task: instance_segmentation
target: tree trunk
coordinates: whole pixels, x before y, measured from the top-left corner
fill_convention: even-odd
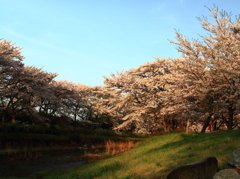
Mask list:
[[[203,129],[202,127],[201,133],[205,133],[206,129],[209,125],[210,121],[211,118],[214,113],[211,113],[208,117],[204,124]]]
[[[15,121],[15,115],[13,115],[12,118],[11,122],[14,123],[15,123],[16,119]]]
[[[169,132],[168,129],[167,122],[164,120],[162,124],[163,124],[164,132]]]
[[[74,120],[76,123],[77,119],[77,114],[74,114]]]
[[[4,127],[5,119],[5,117],[3,113],[2,116],[1,123],[2,127]]]
[[[164,120],[165,128],[165,132],[169,133],[170,131],[171,133],[172,125],[172,116],[170,115],[164,115]]]
[[[232,130],[233,128],[233,121],[234,109],[231,105],[229,108],[228,106],[228,123],[227,124],[228,130]]]
[[[190,122],[188,118],[186,126],[186,133],[190,132],[189,131],[189,128]]]

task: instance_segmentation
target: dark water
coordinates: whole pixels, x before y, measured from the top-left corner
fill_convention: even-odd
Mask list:
[[[52,151],[50,152],[45,152],[42,154],[46,157],[42,157],[38,159],[31,159],[18,160],[14,159],[14,156],[0,156],[0,178],[7,177],[28,177],[34,173],[46,170],[65,170],[74,168],[82,165],[86,163],[84,161],[80,161],[74,160],[74,157],[81,156],[83,153],[83,151]]]

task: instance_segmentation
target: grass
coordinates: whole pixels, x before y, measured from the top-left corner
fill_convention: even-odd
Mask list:
[[[110,156],[116,155],[117,154],[122,153],[133,148],[140,143],[138,142],[129,141],[127,142],[121,142],[107,141],[105,145],[107,155]]]
[[[183,133],[175,134],[168,134],[144,139],[142,142],[132,149],[122,153],[96,161],[68,171],[50,172],[48,171],[36,174],[30,177],[32,179],[76,179],[80,178],[83,179],[158,179],[165,179],[168,173],[179,166],[194,162],[207,157],[213,156],[217,158],[219,163],[219,168],[224,168],[226,165],[233,151],[234,150],[239,147],[240,141],[240,130],[236,130],[234,131],[228,131],[209,133],[204,134],[200,133],[191,133],[187,134]]]

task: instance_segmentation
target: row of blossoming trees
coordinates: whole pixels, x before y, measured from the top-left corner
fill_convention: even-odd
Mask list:
[[[47,117],[56,116],[66,116],[74,121],[79,121],[86,120],[111,124],[112,129],[121,130],[133,130],[143,132],[150,132],[160,128],[166,131],[170,130],[177,120],[198,120],[203,117],[205,118],[205,124],[202,130],[204,132],[213,116],[217,117],[228,113],[228,120],[227,125],[228,129],[233,129],[237,123],[234,121],[239,113],[240,89],[240,19],[236,18],[234,22],[230,20],[230,15],[225,12],[217,10],[219,8],[213,8],[210,12],[215,22],[211,23],[204,17],[199,19],[204,30],[208,32],[208,36],[200,36],[203,41],[193,40],[183,37],[177,30],[176,35],[176,41],[169,41],[177,46],[177,50],[182,53],[181,57],[174,59],[164,59],[156,58],[154,62],[149,62],[136,68],[110,75],[110,77],[105,77],[104,82],[105,86],[99,87],[100,86],[92,87],[65,81],[55,81],[56,74],[43,71],[34,67],[25,66],[22,62],[22,58],[19,47],[15,47],[8,41],[1,40],[0,54],[1,76],[0,80],[1,90],[1,107],[2,125],[6,116],[10,117],[13,122],[16,116],[22,112],[31,116],[36,120],[41,120],[44,113]]]
[[[104,93],[105,87],[92,87],[80,84],[76,84],[66,81],[57,81],[53,79],[58,75],[54,73],[50,73],[38,68],[24,65],[22,61],[24,58],[21,54],[21,48],[17,47],[10,41],[8,41],[1,39],[0,44],[0,107],[1,124],[3,127],[6,122],[13,122],[17,121],[33,124],[39,124],[52,123],[54,119],[60,120],[65,119],[73,121],[71,122],[82,121],[89,121],[99,119],[103,122],[110,119],[108,115],[100,111],[97,101],[101,100],[101,106],[105,105],[104,103],[105,97],[110,98],[111,94]]]

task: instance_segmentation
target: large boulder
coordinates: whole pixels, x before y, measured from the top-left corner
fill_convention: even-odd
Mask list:
[[[229,164],[238,168],[239,166],[240,168],[240,148],[239,148],[235,150],[234,149],[233,153],[228,162]]]
[[[214,179],[240,179],[240,174],[239,176],[238,172],[233,169],[225,169],[221,170],[214,175],[213,178]]]
[[[214,157],[209,157],[199,161],[182,166],[174,170],[170,173],[168,174],[167,179],[211,179],[218,170],[218,162],[216,158]]]

